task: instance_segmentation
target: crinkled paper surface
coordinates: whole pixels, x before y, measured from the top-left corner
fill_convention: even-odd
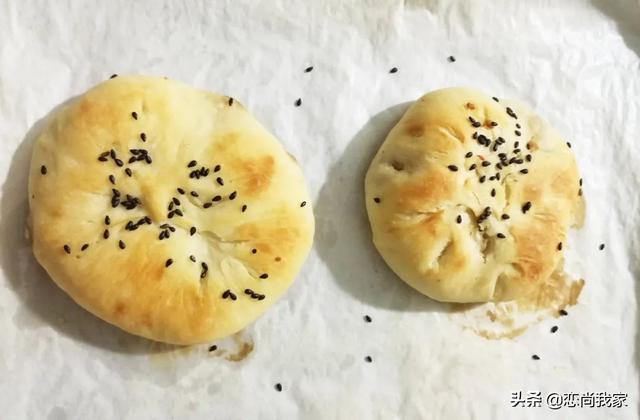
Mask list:
[[[528,1],[246,1],[4,1],[0,2],[0,417],[4,419],[514,419],[639,419],[638,298],[640,291],[640,10],[638,0]],[[130,336],[88,314],[61,292],[38,266],[23,235],[27,211],[27,170],[37,123],[57,105],[110,76],[113,72],[163,75],[238,98],[300,160],[313,194],[317,226],[315,245],[294,286],[265,316],[236,336],[217,343],[219,350],[208,352],[207,346],[177,349]],[[409,103],[429,90],[455,85],[473,86],[495,96],[517,98],[533,106],[572,142],[584,179],[587,213],[584,227],[570,236],[565,269],[571,277],[586,280],[577,305],[569,307],[569,316],[542,320],[514,339],[487,340],[465,327],[465,316],[416,293],[392,275],[372,246],[363,200],[363,176],[372,154]],[[544,397],[552,392],[596,392],[627,393],[626,408],[547,408]],[[542,407],[511,407],[512,392],[541,391]]]

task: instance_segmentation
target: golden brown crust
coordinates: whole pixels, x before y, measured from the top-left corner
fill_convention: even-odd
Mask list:
[[[389,266],[406,282],[421,292],[437,300],[457,302],[475,302],[512,299],[529,293],[549,278],[561,257],[558,244],[564,241],[568,226],[579,224],[583,205],[576,162],[568,144],[544,121],[523,105],[503,100],[496,101],[472,89],[452,88],[433,92],[422,97],[410,108],[390,133],[370,165],[365,182],[366,202],[375,244]]]
[[[101,318],[132,333],[160,341],[181,344],[205,342],[234,333],[262,314],[291,284],[311,246],[314,224],[311,206],[299,206],[310,199],[300,169],[274,137],[261,127],[237,101],[229,102],[230,98],[190,88],[179,82],[157,77],[119,77],[102,83],[62,109],[40,135],[33,151],[29,188],[34,254],[56,283],[78,303]],[[128,161],[135,156],[131,149],[146,149],[151,161]],[[126,193],[141,200],[133,209],[125,209]],[[122,167],[109,155],[104,162],[97,158],[113,148]],[[149,216],[151,224],[143,222],[133,230],[126,229],[128,221],[135,223]],[[112,207],[113,187],[119,191],[120,204]],[[190,172],[204,168],[208,175],[190,178]],[[237,297],[221,298],[227,289]],[[165,230],[170,238],[158,239]],[[198,162],[194,167],[187,167],[192,159]],[[110,225],[105,224],[105,215],[110,216]],[[255,295],[244,294],[249,288]]]

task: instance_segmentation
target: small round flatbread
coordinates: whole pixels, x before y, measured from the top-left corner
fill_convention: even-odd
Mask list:
[[[205,342],[235,333],[257,318],[282,295],[297,274],[312,244],[314,220],[308,192],[299,166],[277,141],[235,99],[195,89],[164,77],[112,77],[59,110],[38,138],[32,156],[29,187],[33,248],[36,258],[55,282],[79,304],[101,318],[133,334],[168,343],[189,344]]]
[[[400,278],[422,293],[436,300],[452,302],[477,302],[511,300],[533,293],[547,281],[561,259],[563,246],[568,228],[581,222],[583,210],[581,183],[571,145],[537,115],[521,104],[492,97],[471,89],[451,88],[429,93],[414,103],[390,133],[370,165],[365,182],[366,203],[375,245],[387,263]]]

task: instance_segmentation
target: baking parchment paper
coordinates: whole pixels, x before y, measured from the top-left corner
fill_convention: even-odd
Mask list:
[[[0,415],[2,419],[538,419],[638,419],[638,302],[640,280],[640,5],[637,0],[493,1],[248,1],[38,1],[0,0]],[[209,353],[208,346],[174,348],[130,336],[88,314],[57,288],[36,263],[25,238],[27,168],[38,122],[61,103],[114,73],[163,75],[238,98],[299,159],[313,194],[317,226],[315,246],[292,289],[265,316],[236,336],[217,342],[218,349]],[[569,237],[565,269],[569,279],[586,281],[575,305],[567,306],[568,316],[543,318],[512,338],[488,339],[480,335],[470,311],[430,301],[403,284],[385,265],[372,246],[363,200],[363,174],[374,152],[410,102],[429,90],[456,85],[476,87],[492,95],[519,99],[530,104],[571,141],[583,175],[587,209],[584,227]],[[628,394],[621,408],[548,408],[547,395],[569,393],[603,392]],[[512,406],[519,391],[530,407]]]

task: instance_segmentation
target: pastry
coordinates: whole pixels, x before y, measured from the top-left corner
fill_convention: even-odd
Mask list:
[[[512,300],[533,293],[547,281],[561,259],[568,228],[581,222],[583,210],[581,183],[571,145],[545,121],[524,105],[486,95],[473,89],[451,88],[428,93],[414,103],[391,131],[374,158],[367,172],[365,183],[366,204],[375,246],[391,269],[403,280],[422,293],[436,300],[451,302],[479,302]]]
[[[195,344],[230,335],[247,326],[278,300],[295,278],[312,244],[314,218],[303,174],[295,161],[236,99],[195,89],[180,82],[159,77],[115,77],[100,84],[60,109],[37,138],[32,157],[29,181],[29,198],[33,248],[36,258],[59,287],[90,312],[128,332],[159,341],[178,344]]]

